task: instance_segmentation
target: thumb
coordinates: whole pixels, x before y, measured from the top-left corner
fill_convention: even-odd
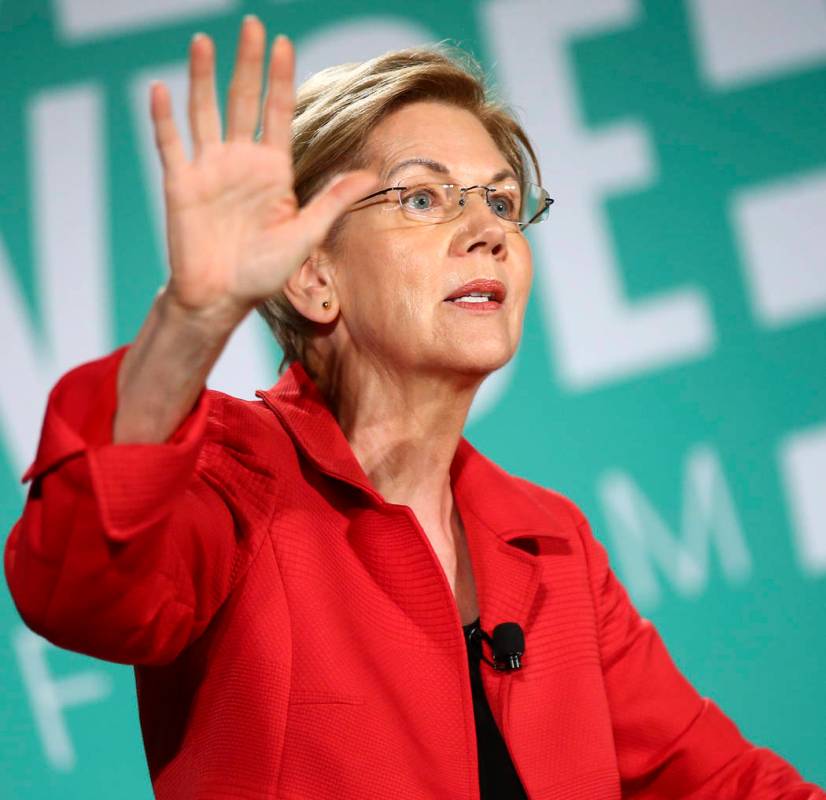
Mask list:
[[[379,178],[377,174],[366,170],[356,170],[335,176],[299,212],[293,223],[295,235],[306,250],[321,245],[333,224],[351,205],[378,188]]]

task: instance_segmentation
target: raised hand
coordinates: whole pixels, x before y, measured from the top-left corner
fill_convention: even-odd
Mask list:
[[[222,136],[221,119],[216,98],[214,46],[206,35],[198,35],[191,41],[189,118],[194,154],[188,159],[174,122],[168,89],[159,82],[151,89],[151,114],[163,166],[170,273],[168,283],[156,298],[136,338],[119,365],[116,414],[113,424],[113,442],[163,443],[188,414],[235,327],[258,302],[275,294],[317,245],[321,243],[335,220],[348,206],[377,187],[377,176],[363,171],[346,173],[333,181],[300,210],[294,192],[289,128],[294,108],[294,52],[287,37],[278,37],[271,48],[266,99],[261,106],[262,76],[266,45],[264,27],[255,17],[244,19],[228,100],[226,137]],[[262,138],[253,141],[259,114],[262,118]]]
[[[226,137],[222,136],[220,113],[216,97],[214,44],[204,33],[194,36],[190,50],[189,121],[193,145],[193,159],[188,159],[172,115],[170,93],[163,83],[154,83],[151,90],[151,115],[163,166],[170,276],[166,292],[181,308],[195,312],[216,312],[238,321],[261,300],[273,295],[325,236],[337,217],[351,204],[377,187],[376,176],[363,170],[346,173],[332,181],[300,210],[294,192],[289,128],[294,108],[294,50],[286,36],[278,36],[271,47],[266,98],[261,106],[262,76],[266,46],[265,28],[256,17],[246,17],[242,23],[236,61],[228,96]],[[262,121],[262,138],[253,141],[260,110]]]

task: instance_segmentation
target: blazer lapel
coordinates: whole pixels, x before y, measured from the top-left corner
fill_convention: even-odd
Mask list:
[[[355,456],[343,432],[320,391],[298,361],[292,363],[276,385],[268,390],[259,390],[255,392],[277,416],[285,429],[305,456],[322,472],[346,482],[362,490],[375,499],[381,501],[381,496],[376,492]]]
[[[464,523],[477,587],[481,627],[490,634],[501,622],[517,622],[525,634],[526,645],[520,672],[504,672],[482,665],[482,679],[492,712],[501,730],[507,736],[506,723],[513,685],[533,674],[531,644],[539,609],[544,599],[539,591],[552,575],[559,555],[565,562],[572,551],[570,539],[573,532],[572,526],[538,503],[535,491],[529,491],[521,480],[510,475],[476,451],[466,440],[462,438],[451,471],[454,496]]]

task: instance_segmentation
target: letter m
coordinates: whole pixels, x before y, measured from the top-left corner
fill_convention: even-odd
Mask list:
[[[698,445],[687,452],[683,474],[681,532],[675,534],[629,475],[621,470],[611,470],[603,474],[598,484],[598,493],[623,579],[635,602],[641,607],[651,608],[660,602],[661,590],[658,574],[664,576],[678,596],[697,597],[708,585],[710,552],[714,546],[724,576],[731,583],[743,583],[751,574],[751,560],[736,513],[735,506],[718,457],[709,445]]]

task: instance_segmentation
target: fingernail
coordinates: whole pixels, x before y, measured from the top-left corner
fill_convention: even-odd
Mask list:
[[[192,37],[192,42],[194,42],[201,38],[205,36],[205,33],[201,32],[196,32]]]
[[[257,15],[253,14],[246,14],[243,18],[243,22],[245,23],[254,20],[258,20],[258,19]]]

